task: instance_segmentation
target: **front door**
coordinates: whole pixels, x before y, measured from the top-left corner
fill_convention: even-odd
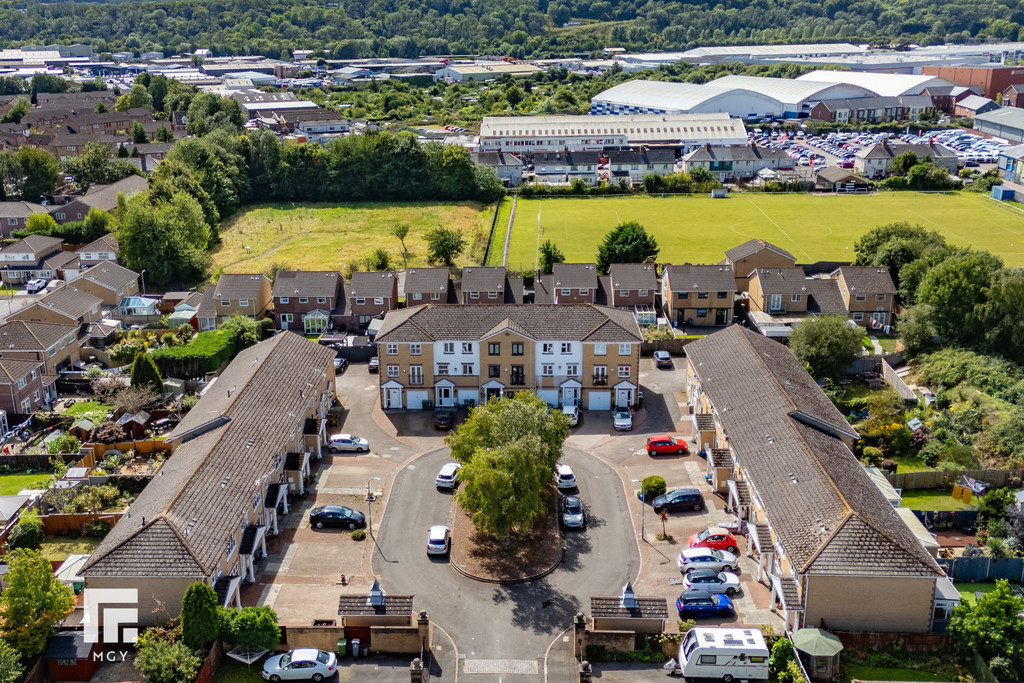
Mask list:
[[[632,389],[616,389],[616,406],[619,408],[628,408],[631,403]]]
[[[401,394],[401,388],[390,388],[386,390],[386,400],[385,409],[401,409],[402,405]]]
[[[580,394],[580,388],[576,387],[563,387],[563,406],[573,406],[578,405]]]
[[[485,391],[485,400],[489,401],[492,398],[502,398],[502,388],[487,388]]]
[[[715,314],[715,324],[719,326],[726,325],[727,323],[727,309],[716,309]]]
[[[769,312],[773,312],[782,310],[782,294],[770,294]]]
[[[437,405],[441,407],[451,407],[453,404],[453,394],[452,387],[446,386],[438,386],[436,389],[436,393]]]

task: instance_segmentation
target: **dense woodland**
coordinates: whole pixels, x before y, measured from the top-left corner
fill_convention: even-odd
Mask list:
[[[21,0],[0,6],[0,43],[11,46],[27,43],[88,43],[101,52],[125,49],[138,51],[163,50],[167,55],[206,46],[219,55],[258,53],[276,57],[296,48],[315,48],[334,58],[383,56],[408,57],[443,54],[490,54],[536,57],[598,51],[610,43],[636,50],[680,50],[702,45],[836,41],[869,42],[879,45],[930,44],[978,39],[1023,40],[1024,4],[1021,0],[823,0],[731,0],[702,4],[663,0],[593,0],[345,0],[246,0],[40,3]]]

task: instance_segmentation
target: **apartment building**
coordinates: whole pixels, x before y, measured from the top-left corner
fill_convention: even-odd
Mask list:
[[[952,588],[941,569],[860,465],[850,448],[859,436],[785,346],[736,325],[688,345],[686,363],[688,400],[703,449],[716,455],[709,466],[728,492],[729,504],[748,525],[750,541],[758,556],[757,579],[771,586],[771,605],[778,601],[787,629],[810,627],[864,631],[930,632],[933,628],[941,591]]]
[[[389,312],[376,339],[380,358],[380,400],[385,409],[420,409],[427,400],[438,406],[472,405],[519,391],[533,391],[553,406],[578,405],[592,411],[633,405],[638,387],[641,332],[632,312],[588,304],[534,304],[461,306],[428,305]]]
[[[89,588],[138,588],[140,626],[152,625],[159,617],[152,611],[161,604],[173,618],[179,614],[183,593],[196,580],[215,588],[221,606],[240,606],[239,589],[243,582],[255,580],[254,562],[258,552],[266,553],[266,535],[279,532],[278,516],[288,511],[288,495],[303,492],[302,476],[309,472],[309,462],[326,442],[326,419],[334,394],[334,351],[287,331],[241,352],[165,441],[175,448],[171,457],[93,553],[80,572]]]

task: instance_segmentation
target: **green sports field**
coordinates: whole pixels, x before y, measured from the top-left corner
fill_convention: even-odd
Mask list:
[[[753,238],[762,238],[790,251],[801,262],[853,260],[853,246],[858,237],[875,226],[903,220],[937,230],[953,244],[968,245],[1000,255],[1008,266],[1024,266],[1024,212],[1014,204],[1000,203],[975,193],[940,195],[912,193],[883,193],[875,195],[773,195],[740,193],[723,200],[699,197],[552,198],[518,201],[507,266],[515,271],[535,268],[538,244],[549,238],[560,248],[569,262],[593,262],[602,236],[619,222],[636,220],[657,238],[661,249],[658,260],[676,263],[718,263],[725,250]],[[494,244],[489,262],[501,263],[501,244]],[[504,239],[504,230],[496,229],[494,240]]]

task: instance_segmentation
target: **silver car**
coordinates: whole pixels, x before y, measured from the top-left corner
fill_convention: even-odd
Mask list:
[[[450,532],[449,528],[443,525],[434,525],[429,528],[426,551],[428,555],[446,555],[450,549]]]
[[[262,674],[264,679],[272,681],[295,680],[305,680],[320,681],[333,676],[336,672],[336,654],[310,648],[300,648],[283,654],[270,657],[264,664]]]
[[[350,434],[344,433],[331,435],[329,439],[327,448],[332,454],[341,451],[349,451],[361,453],[369,451],[369,444],[367,439]]]
[[[584,507],[581,500],[578,496],[567,496],[563,499],[562,506],[562,524],[565,529],[584,529],[586,524],[586,516]]]
[[[737,557],[730,552],[707,548],[687,548],[681,552],[677,560],[677,566],[683,574],[699,569],[712,569],[725,572],[736,572],[739,568]]]
[[[632,417],[631,412],[627,409],[618,409],[613,412],[613,426],[615,430],[622,431],[630,431],[632,428]]]

